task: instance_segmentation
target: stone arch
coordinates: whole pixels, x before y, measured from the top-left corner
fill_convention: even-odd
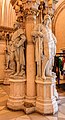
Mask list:
[[[58,43],[57,44],[57,52],[60,52],[60,48],[65,48],[65,39],[64,41],[65,35],[65,31],[64,33],[65,29],[65,20],[64,22],[65,18],[65,0],[63,0],[58,6],[56,9],[54,14],[52,28],[54,33],[57,38]]]

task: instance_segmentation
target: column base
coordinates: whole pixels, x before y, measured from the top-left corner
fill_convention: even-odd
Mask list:
[[[25,101],[23,109],[26,114],[29,114],[34,112],[35,111],[35,107],[32,103],[26,102]]]
[[[10,81],[10,93],[9,98],[7,102],[7,107],[10,109],[15,110],[19,110],[23,109],[24,102],[25,92],[25,81],[27,80],[23,79],[14,79],[12,78],[8,81]]]
[[[17,99],[15,99],[11,97],[12,98],[9,98],[7,102],[7,106],[9,109],[16,110],[23,110],[24,98],[19,98],[19,100]],[[21,99],[23,100],[20,100]]]
[[[24,105],[24,112],[27,114],[29,114],[35,111],[35,102],[36,104],[35,98],[37,97],[32,97],[26,96],[25,102]]]
[[[32,104],[34,107],[36,102],[36,97],[32,97],[26,96],[25,102],[28,103]]]

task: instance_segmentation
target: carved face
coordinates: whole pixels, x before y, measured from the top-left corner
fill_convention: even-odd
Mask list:
[[[50,22],[49,18],[48,18],[44,20],[44,24],[48,26],[49,26]]]
[[[14,23],[13,28],[14,26],[14,30],[18,29],[20,26],[18,22]]]
[[[44,24],[48,26],[51,24],[51,19],[49,15],[46,15],[44,18]]]

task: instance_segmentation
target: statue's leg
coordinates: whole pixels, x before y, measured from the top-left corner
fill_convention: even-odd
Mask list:
[[[20,69],[20,64],[18,60],[17,62],[17,71],[14,75],[14,76],[19,75]]]
[[[46,79],[46,73],[45,75],[46,71],[46,68],[48,60],[48,59],[45,55],[42,61],[42,78],[45,79]]]
[[[47,76],[51,77],[52,75],[52,59],[49,59],[47,63],[46,70],[46,76]]]
[[[9,67],[9,55],[7,55],[6,58],[6,69],[10,68]]]
[[[17,62],[17,74],[19,74],[20,70],[20,64],[18,60]]]
[[[37,69],[37,77],[39,77],[39,62],[37,62],[37,67],[36,65]]]
[[[14,75],[14,76],[19,74],[20,70],[20,63],[18,51],[15,51],[15,59],[17,64],[16,68],[18,69],[16,69],[17,71]]]
[[[25,73],[25,66],[21,64],[20,67],[20,71],[19,75],[23,76]]]

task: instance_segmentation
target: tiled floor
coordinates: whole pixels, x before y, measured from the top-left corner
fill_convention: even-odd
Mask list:
[[[65,91],[60,88],[59,90],[58,88],[59,98],[58,103],[59,107],[59,111],[54,115],[47,115],[49,116],[45,115],[42,115],[38,113],[34,113],[27,115],[22,111],[14,111],[7,109],[6,104],[9,92],[9,86],[7,85],[2,85],[1,83],[0,88],[0,120],[65,120]]]

